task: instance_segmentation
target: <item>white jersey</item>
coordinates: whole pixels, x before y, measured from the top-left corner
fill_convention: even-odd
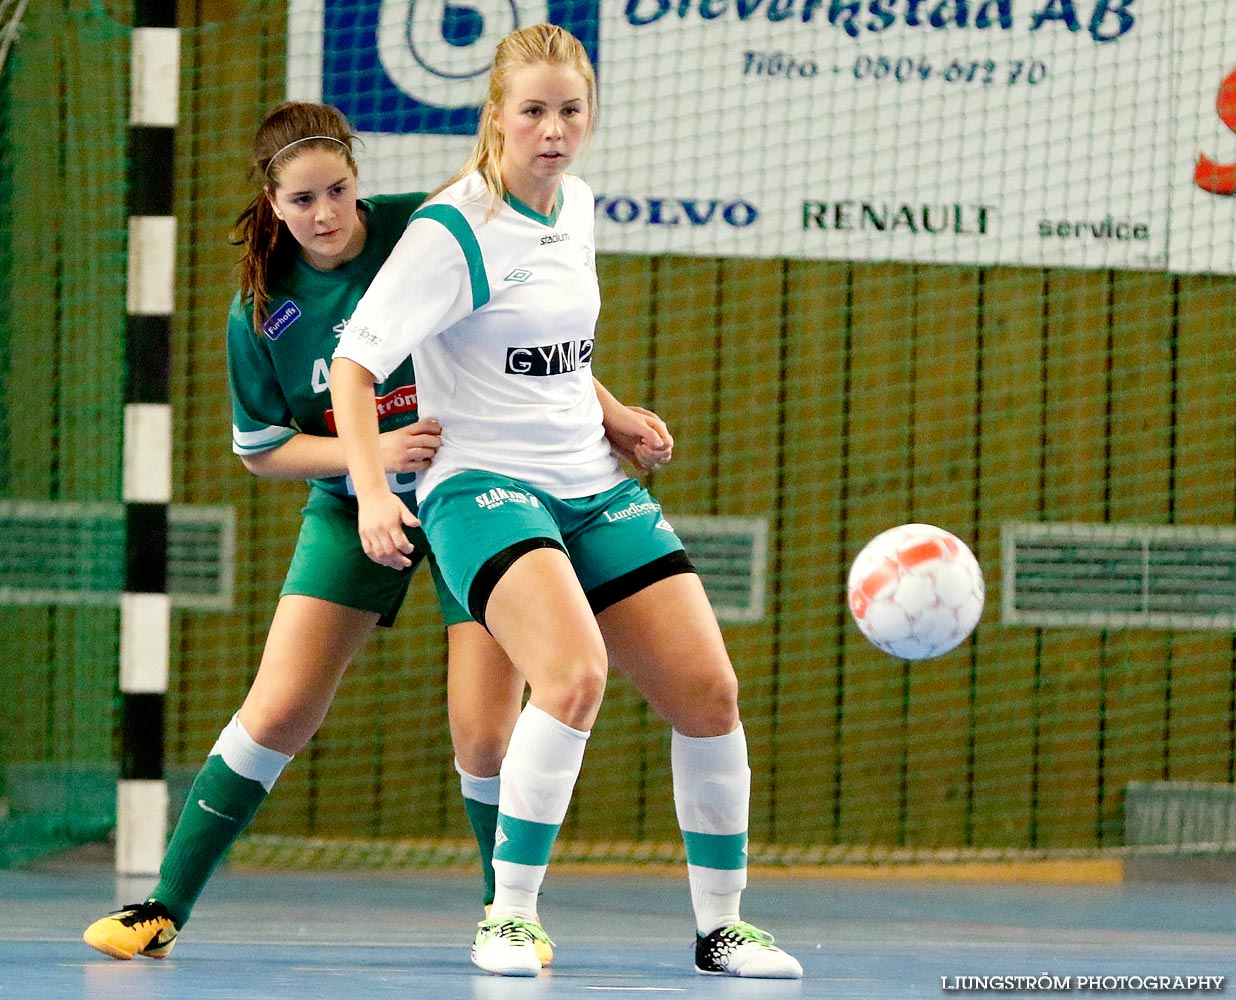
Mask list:
[[[491,215],[493,198],[475,172],[442,191],[420,209],[348,320],[334,355],[363,365],[380,382],[411,354],[416,368],[420,416],[437,418],[443,427],[442,444],[428,472],[417,474],[417,495],[422,501],[437,483],[462,470],[481,470],[518,478],[567,500],[613,488],[624,477],[604,435],[601,409],[591,377],[595,326],[600,304],[594,257],[594,201],[590,187],[577,177],[563,176],[556,214],[546,218],[511,198]]]

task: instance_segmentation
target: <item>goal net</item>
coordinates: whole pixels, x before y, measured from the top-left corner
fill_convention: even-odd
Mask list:
[[[165,755],[174,808],[252,679],[298,527],[305,488],[249,476],[232,453],[223,325],[237,282],[229,226],[248,197],[247,146],[264,113],[287,96],[337,104],[360,132],[362,193],[433,189],[468,153],[495,38],[517,24],[551,18],[581,37],[597,65],[602,110],[593,147],[578,169],[596,192],[597,270],[604,300],[593,369],[621,400],[655,408],[677,437],[674,461],[647,481],[696,557],[737,669],[753,772],[752,858],[770,862],[1060,855],[1231,847],[1236,746],[1236,395],[1231,331],[1236,327],[1236,24],[1222,0],[928,0],[711,0],[425,5],[389,0],[218,1],[182,6],[180,119],[176,142],[177,287],[172,358],[176,488],[170,559],[174,609]],[[106,838],[115,816],[118,594],[125,550],[119,509],[126,251],[125,164],[131,13],[123,2],[31,4],[0,77],[0,593],[4,615],[0,728],[0,862],[16,863],[51,845]],[[444,638],[427,574],[417,576],[396,628],[380,632],[354,664],[321,731],[286,773],[239,849],[249,857],[390,865],[472,859],[446,723]],[[910,520],[940,525],[971,545],[987,578],[987,607],[971,640],[936,661],[901,662],[873,649],[849,620],[844,580],[856,552],[881,530]],[[674,861],[681,857],[669,779],[669,730],[622,677],[612,677],[558,850],[563,857]]]

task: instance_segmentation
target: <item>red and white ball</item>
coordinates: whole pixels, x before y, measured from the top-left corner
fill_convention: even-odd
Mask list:
[[[848,603],[856,624],[869,641],[884,652],[906,660],[919,660],[937,657],[955,648],[969,636],[979,621],[984,606],[985,588],[981,568],[969,548],[955,535],[933,525],[913,523],[891,528],[872,539],[856,557],[848,577]]]

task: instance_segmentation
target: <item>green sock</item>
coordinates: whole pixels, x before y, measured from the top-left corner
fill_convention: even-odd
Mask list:
[[[210,877],[236,838],[248,825],[268,794],[261,783],[238,775],[228,767],[220,755],[210,755],[194,780],[161,865],[159,882],[151,895],[167,908],[178,928],[188,920],[192,909]]]
[[[495,877],[492,865],[499,806],[487,804],[465,797],[464,803],[469,822],[474,833],[480,853],[485,884],[484,904],[488,905],[493,902],[495,891]]]

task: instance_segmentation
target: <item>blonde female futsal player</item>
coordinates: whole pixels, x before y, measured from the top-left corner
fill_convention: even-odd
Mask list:
[[[309,479],[311,487],[299,537],[253,686],[198,773],[171,839],[152,897],[93,923],[84,934],[87,944],[118,958],[167,956],[213,871],[238,834],[246,827],[287,764],[320,727],[348,664],[377,626],[391,626],[406,592],[413,567],[429,550],[419,530],[408,531],[414,557],[398,570],[380,566],[364,557],[357,534],[357,515],[333,421],[326,373],[339,330],[425,196],[421,193],[358,200],[351,126],[336,108],[291,102],[275,109],[260,126],[253,144],[253,173],[262,185],[238,220],[237,234],[244,248],[239,291],[228,321],[228,362],[233,404],[233,449],[252,473],[271,479]],[[492,895],[490,860],[497,814],[498,771],[525,687],[497,643],[438,585],[449,641],[449,713],[467,812],[476,833]],[[386,481],[413,524],[415,476],[427,470],[441,439],[437,422],[418,419],[416,377],[407,359],[394,367],[378,390],[382,431],[377,448]],[[598,386],[615,418],[615,443],[629,457],[651,467],[669,458],[671,438],[655,414],[622,408]]]
[[[508,975],[537,974],[537,896],[603,694],[610,657],[672,725],[674,801],[685,841],[697,930],[694,965],[701,973],[766,978],[800,978],[801,965],[738,914],[744,886],[750,775],[737,701],[737,682],[710,604],[679,539],[648,492],[622,474],[605,441],[602,414],[590,377],[599,295],[594,265],[593,194],[584,181],[566,172],[591,135],[596,109],[595,74],[579,41],[557,26],[539,25],[509,34],[497,47],[475,152],[458,176],[422,207],[348,322],[335,354],[332,379],[339,431],[358,497],[360,533],[366,554],[389,568],[409,566],[408,510],[385,479],[373,390],[412,354],[418,368],[421,411],[442,421],[442,447],[416,484],[425,529],[451,592],[495,637],[532,688],[502,761],[494,907],[476,934],[472,960],[486,971]]]

